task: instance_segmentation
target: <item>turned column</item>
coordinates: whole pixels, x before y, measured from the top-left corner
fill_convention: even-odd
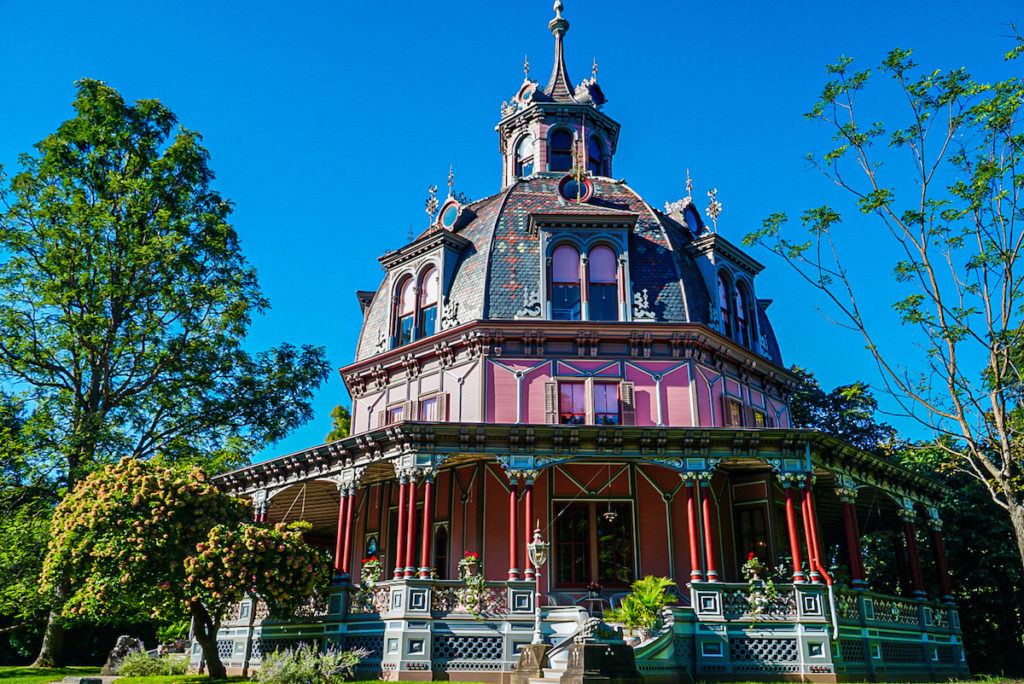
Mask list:
[[[403,574],[404,578],[411,578],[416,575],[414,566],[415,560],[416,524],[416,490],[417,486],[416,475],[412,474],[409,479],[407,509],[405,556],[405,564]]]
[[[394,573],[394,578],[397,579],[404,576],[404,551],[406,519],[405,510],[406,497],[408,484],[408,476],[403,473],[399,477],[400,485],[398,500],[397,513],[396,553]]]
[[[352,541],[354,534],[354,523],[355,495],[356,489],[354,485],[350,485],[348,489],[346,512],[345,532],[344,539],[341,572],[342,576],[347,579],[350,578],[351,564]]]
[[[345,573],[344,567],[345,549],[345,541],[348,535],[347,525],[348,523],[348,516],[347,511],[349,505],[348,486],[339,484],[338,487],[340,496],[334,562],[334,574],[338,577],[343,577]]]
[[[422,519],[422,525],[423,535],[421,544],[419,578],[429,578],[431,573],[431,567],[430,548],[433,535],[433,500],[434,478],[433,473],[429,472],[425,475],[424,492],[424,505]]]
[[[942,523],[936,508],[929,508],[927,522],[929,528],[936,564],[936,570],[942,593],[941,599],[944,603],[953,604],[953,597],[944,542],[941,532],[942,528]]]
[[[533,499],[533,488],[534,476],[532,473],[528,473],[524,482],[524,520],[525,544],[529,544],[532,540],[531,526],[534,520]],[[529,559],[525,557],[524,562],[524,581],[533,581],[535,573],[533,566]],[[524,545],[524,549],[529,548]]]
[[[802,569],[799,534],[796,525],[796,519],[793,498],[793,489],[788,479],[784,481],[784,489],[786,498],[785,505],[785,510],[788,536],[791,553],[792,563],[792,581],[795,583],[805,583],[805,576]]]
[[[916,515],[912,501],[906,500],[899,511],[899,516],[902,520],[906,553],[912,587],[912,594],[915,599],[922,599],[926,598],[918,548],[916,537],[916,528],[914,522]]]
[[[800,483],[801,512],[808,557],[810,581],[813,583],[820,583],[822,579],[817,567],[817,552],[815,540],[814,527],[812,515],[810,507],[809,490],[811,480],[809,476],[807,480]]]
[[[700,482],[700,493],[702,500],[702,517],[704,533],[705,551],[705,557],[708,582],[715,582],[719,581],[718,572],[715,565],[715,547],[713,542],[713,538],[710,508],[710,489],[709,487],[710,473],[706,473],[705,476],[699,478]]]
[[[690,564],[690,582],[703,580],[702,566],[700,560],[700,542],[697,531],[698,499],[697,485],[693,479],[683,476],[684,484],[683,489],[685,506],[687,518],[688,541]]]
[[[518,477],[515,475],[510,475],[509,498],[509,519],[510,523],[509,540],[509,560],[508,581],[518,580],[519,576],[517,564],[519,535],[518,522]]]
[[[836,488],[836,493],[841,503],[851,578],[851,587],[857,590],[863,590],[867,588],[864,571],[859,529],[855,506],[856,488],[845,478],[841,478],[841,486]]]

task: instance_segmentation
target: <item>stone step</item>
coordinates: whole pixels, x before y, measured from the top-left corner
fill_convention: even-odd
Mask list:
[[[565,668],[564,667],[560,668],[544,668],[543,671],[545,679],[559,680],[561,676],[565,672]]]
[[[528,679],[528,684],[556,684],[560,682],[560,677],[532,677]]]

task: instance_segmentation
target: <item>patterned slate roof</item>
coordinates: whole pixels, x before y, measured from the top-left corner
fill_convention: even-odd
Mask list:
[[[540,174],[516,182],[497,194],[468,205],[475,217],[454,232],[470,242],[459,256],[448,292],[449,301],[459,303],[459,322],[514,319],[526,303],[527,294],[539,288],[543,277],[540,235],[529,231],[530,215],[578,217],[588,214],[603,218],[637,218],[628,238],[629,264],[633,293],[647,288],[650,306],[658,321],[681,323],[707,323],[711,298],[693,255],[683,247],[694,238],[689,229],[648,205],[631,187],[608,178],[594,177],[595,195],[584,205],[567,204],[557,193],[559,177]],[[375,355],[378,335],[388,330],[390,280],[386,277],[368,308],[357,351],[357,361]],[[765,332],[773,361],[780,361],[779,349],[766,316],[759,310],[760,328]]]

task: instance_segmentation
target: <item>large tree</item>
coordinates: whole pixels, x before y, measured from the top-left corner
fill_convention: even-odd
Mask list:
[[[845,238],[840,211],[828,205],[803,212],[805,235],[792,237],[784,214],[774,214],[744,243],[763,245],[785,258],[815,288],[832,300],[844,323],[858,331],[880,369],[883,385],[906,413],[934,432],[947,466],[981,483],[1012,524],[1020,561],[1024,566],[1024,367],[1020,364],[1024,342],[1024,285],[1017,260],[1024,257],[1024,122],[1024,83],[1015,78],[993,83],[975,82],[965,70],[921,71],[906,50],[896,49],[885,58],[880,71],[891,79],[888,93],[870,71],[857,71],[848,58],[828,67],[831,78],[808,117],[825,125],[832,133],[832,150],[811,160],[833,183],[854,198],[859,211],[872,218],[874,229],[859,229],[860,240],[868,239],[879,256],[893,254],[894,289],[902,290],[894,309],[912,332],[897,339],[882,334],[843,258]],[[871,85],[884,90],[870,95],[869,103],[900,103],[904,117],[886,126],[874,112],[862,112],[861,96]],[[1024,40],[1019,38],[1007,61],[1024,54]]]
[[[242,347],[252,317],[268,306],[228,220],[232,205],[212,188],[213,174],[198,134],[178,126],[173,112],[154,99],[128,104],[113,88],[92,79],[79,81],[74,116],[20,159],[21,171],[0,186],[0,379],[48,431],[35,447],[33,479],[57,496],[73,490],[84,475],[121,455],[195,461],[219,467],[244,463],[250,455],[311,417],[310,396],[329,371],[322,348],[283,346],[253,354]],[[53,584],[53,609],[37,664],[48,665],[60,660],[62,629],[56,617],[66,596],[75,589],[69,576]]]
[[[186,612],[192,617],[196,640],[201,644],[211,678],[222,679],[227,675],[218,655],[216,640],[222,618],[231,606],[247,596],[266,601],[272,612],[285,612],[299,606],[326,578],[327,558],[321,550],[306,545],[299,530],[289,530],[282,524],[272,528],[245,523],[252,515],[247,503],[217,490],[199,468],[173,469],[130,458],[91,473],[56,509],[43,579],[51,588],[70,575],[79,579],[61,608],[65,618],[104,621],[154,617],[176,619]]]

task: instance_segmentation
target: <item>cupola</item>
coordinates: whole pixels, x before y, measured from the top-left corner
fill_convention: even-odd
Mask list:
[[[612,171],[612,158],[616,148],[620,125],[601,111],[606,99],[598,83],[596,59],[593,65],[591,77],[573,87],[565,64],[564,39],[570,24],[562,15],[563,5],[561,0],[554,2],[555,17],[548,24],[554,38],[554,61],[548,84],[542,88],[539,82],[531,80],[528,61],[524,65],[524,80],[511,102],[503,102],[500,121],[496,128],[503,161],[503,186],[507,186],[517,179],[545,173],[566,174],[577,162],[593,176],[611,177]]]

